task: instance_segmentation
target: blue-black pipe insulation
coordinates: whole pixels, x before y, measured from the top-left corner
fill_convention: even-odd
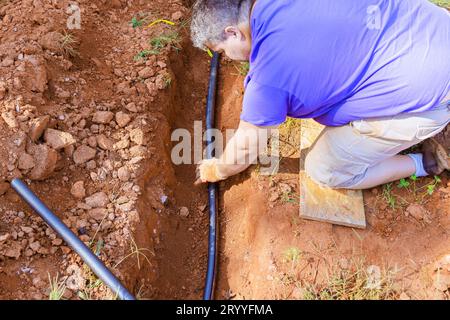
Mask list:
[[[101,280],[116,294],[119,299],[124,300],[135,300],[135,298],[121,283],[103,263],[65,224],[25,185],[20,179],[15,179],[11,182],[11,186],[32,209],[73,249]]]
[[[214,290],[216,270],[217,246],[217,231],[218,209],[218,188],[217,183],[208,183],[209,209],[209,232],[208,255],[208,261],[206,281],[203,300],[212,300],[214,295]],[[206,156],[208,160],[215,156],[214,151],[212,128],[213,130],[215,126],[215,107],[216,97],[217,79],[220,54],[215,52],[211,61],[209,85],[206,109]]]

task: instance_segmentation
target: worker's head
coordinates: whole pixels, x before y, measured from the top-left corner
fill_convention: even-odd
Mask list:
[[[223,52],[232,60],[249,60],[251,50],[250,19],[250,12],[254,0],[197,0],[193,8],[193,13],[191,29],[193,45],[202,49],[210,48],[214,51]]]

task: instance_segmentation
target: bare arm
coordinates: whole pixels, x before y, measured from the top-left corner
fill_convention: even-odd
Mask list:
[[[205,160],[200,164],[198,169],[200,177],[196,184],[208,182],[213,182],[220,181],[244,171],[252,164],[256,163],[260,150],[259,146],[266,146],[268,138],[275,127],[259,127],[244,121],[241,121],[235,134],[228,142],[224,152],[218,159]]]

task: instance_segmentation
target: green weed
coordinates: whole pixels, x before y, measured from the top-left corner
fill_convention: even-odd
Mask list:
[[[392,192],[392,183],[390,183],[383,186],[383,192],[382,194],[384,199],[389,206],[393,209],[395,209],[396,203],[396,199]]]
[[[130,23],[132,25],[133,29],[143,26],[147,22],[147,18],[144,18],[140,19],[137,17],[133,17]]]
[[[59,280],[58,277],[58,273],[55,278],[51,279],[50,273],[48,273],[48,277],[50,285],[49,301],[50,300],[61,300],[65,292],[66,288],[65,283],[63,280]]]

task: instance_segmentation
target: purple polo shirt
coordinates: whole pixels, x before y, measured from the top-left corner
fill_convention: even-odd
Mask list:
[[[252,47],[250,62],[250,71],[245,81],[246,88],[241,119],[259,126],[268,126],[282,124],[287,116],[297,118],[313,118],[326,126],[341,126],[355,120],[426,111],[438,105],[450,88],[450,13],[425,0],[257,0],[251,17]]]

